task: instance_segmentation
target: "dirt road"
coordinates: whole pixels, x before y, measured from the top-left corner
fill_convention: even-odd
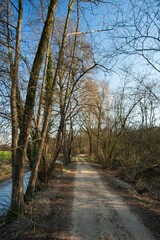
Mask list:
[[[7,240],[63,240],[61,239],[70,240],[153,240],[154,238],[149,230],[144,225],[138,216],[135,215],[132,210],[141,213],[143,208],[139,204],[137,205],[136,201],[130,197],[130,193],[126,192],[127,197],[124,196],[125,190],[124,192],[125,183],[104,172],[98,164],[90,164],[82,160],[81,162],[73,163],[61,173],[58,172],[48,184],[48,186],[44,186],[41,190],[36,193],[34,198],[26,207],[26,214],[19,219],[14,221],[8,225],[4,226],[0,228],[0,239]],[[160,239],[158,213],[156,216],[145,211],[141,216],[144,222],[147,218],[147,224],[153,232],[156,240]],[[120,182],[122,189],[118,188]],[[124,195],[123,198],[119,195]]]
[[[77,163],[76,170],[75,185],[74,196],[73,209],[72,220],[73,222],[72,239],[83,240],[90,240],[88,239],[96,240],[100,239],[117,240],[153,240],[154,238],[150,232],[143,224],[139,218],[131,212],[129,208],[120,196],[113,194],[108,186],[102,181],[101,174],[102,170],[95,168],[87,163]]]

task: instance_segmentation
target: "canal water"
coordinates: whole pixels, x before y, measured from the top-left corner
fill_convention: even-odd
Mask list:
[[[12,179],[9,179],[3,182],[0,182],[0,215],[6,214],[4,213],[10,208],[11,200],[12,184]],[[30,176],[31,172],[27,172],[26,174],[25,172],[24,179],[24,191],[26,191],[26,190]]]

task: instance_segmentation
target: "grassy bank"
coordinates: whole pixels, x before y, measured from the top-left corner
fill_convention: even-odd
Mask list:
[[[5,163],[6,159],[8,161],[9,160],[10,162],[11,158],[11,151],[0,151],[0,161],[4,161]]]
[[[0,151],[0,181],[4,181],[5,180],[11,176],[11,152],[9,151]]]

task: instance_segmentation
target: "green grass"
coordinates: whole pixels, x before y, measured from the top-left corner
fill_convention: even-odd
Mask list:
[[[4,181],[5,180],[11,176],[11,151],[0,151],[0,181]]]
[[[12,168],[11,167],[11,151],[0,151],[0,182],[5,180],[11,177]],[[28,163],[25,163],[25,171],[28,171]]]
[[[11,158],[11,152],[9,151],[0,151],[0,161],[4,161],[12,159]]]

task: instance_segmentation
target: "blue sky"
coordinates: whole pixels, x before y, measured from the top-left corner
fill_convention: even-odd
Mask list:
[[[94,33],[85,35],[85,38],[91,43],[94,54],[95,59],[102,64],[107,68],[111,68],[114,70],[105,74],[101,71],[95,71],[95,78],[101,79],[105,79],[110,82],[111,87],[116,88],[120,84],[121,80],[122,68],[128,66],[132,65],[134,71],[141,72],[142,74],[147,72],[152,71],[152,74],[156,76],[156,73],[146,63],[143,58],[136,55],[129,56],[125,55],[120,55],[113,60],[109,57],[113,54],[113,50],[112,33],[115,37],[117,33],[116,27],[110,31]],[[124,1],[115,0],[97,5],[85,2],[80,2],[80,31],[86,32],[99,30],[110,29],[114,26],[116,22],[122,21],[122,16],[121,12],[123,8],[123,15],[129,13],[127,17],[129,17],[130,12],[129,7],[132,1],[128,0]],[[39,5],[39,0],[24,0],[24,12],[23,16],[22,39],[22,51],[25,56],[26,54],[31,63],[36,50],[40,35],[43,25],[42,16],[42,12],[38,5]],[[67,9],[67,5],[68,1],[59,0],[56,13],[56,16],[62,18],[66,16]],[[76,3],[71,17],[72,21],[76,21]],[[139,5],[143,6],[144,1],[138,1],[136,0],[132,2],[136,5],[138,10]],[[43,1],[44,6],[47,7],[49,0],[47,1]],[[13,2],[17,5],[17,0]],[[119,32],[124,30],[119,28]],[[151,2],[148,0],[145,2]],[[153,0],[150,1],[154,2]]]

